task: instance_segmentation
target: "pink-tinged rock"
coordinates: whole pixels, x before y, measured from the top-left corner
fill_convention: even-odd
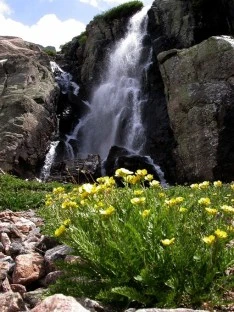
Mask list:
[[[25,291],[27,291],[25,286],[20,284],[11,284],[11,288],[13,292],[17,292],[21,294],[21,295],[25,293],[27,292]]]
[[[7,261],[0,261],[0,280],[4,280],[6,278],[8,271],[9,273],[10,267],[10,263]]]
[[[51,272],[48,274],[46,276],[42,282],[42,285],[46,287],[51,284],[55,283],[58,278],[63,274],[62,271],[53,271],[55,272]]]
[[[34,223],[31,221],[23,217],[12,217],[12,219],[17,229],[21,231],[23,233],[27,233],[33,229],[37,228],[36,227],[35,223]]]
[[[41,303],[31,310],[31,312],[50,312],[54,311],[59,312],[88,312],[88,310],[78,303],[74,298],[69,296],[65,296],[61,294],[58,294],[51,296],[42,301]]]
[[[5,292],[11,292],[12,291],[11,286],[7,277],[6,277],[4,281],[3,280],[1,287],[2,285],[2,291]]]
[[[13,274],[13,284],[21,284],[25,285],[37,280],[44,276],[45,272],[45,268],[44,259],[40,254],[36,253],[30,253],[32,254],[27,254],[19,255],[16,257],[15,262],[16,262]]]
[[[18,312],[27,311],[27,309],[20,294],[18,293],[10,292],[6,292],[8,293],[0,294],[0,301],[1,305],[0,310],[2,312]]]
[[[4,232],[2,233],[1,234],[1,242],[4,248],[6,254],[9,254],[10,244],[11,246],[11,241],[8,235],[6,235],[8,234]]]

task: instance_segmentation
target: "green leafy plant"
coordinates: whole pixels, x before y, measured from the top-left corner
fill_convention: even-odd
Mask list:
[[[94,17],[93,21],[102,20],[109,22],[113,21],[114,19],[118,19],[123,17],[127,17],[138,11],[143,7],[143,3],[140,1],[131,1],[122,4],[107,11]]]
[[[119,306],[134,303],[144,306],[171,307],[186,306],[198,307],[206,300],[213,304],[217,297],[233,285],[233,277],[225,275],[226,270],[233,265],[234,248],[229,244],[234,237],[233,215],[234,185],[224,185],[219,180],[212,184],[207,181],[189,186],[179,186],[164,188],[145,170],[139,170],[134,174],[123,168],[116,171],[116,178],[122,180],[125,187],[117,188],[113,177],[106,177],[97,179],[97,183],[78,186],[67,192],[61,187],[55,188],[52,193],[47,195],[45,205],[40,211],[46,222],[45,229],[46,233],[60,238],[62,242],[72,247],[74,255],[78,256],[78,260],[71,264],[62,263],[64,275],[52,288],[52,292],[60,291],[75,296],[87,296],[109,302],[115,303]],[[145,187],[146,182],[149,187]]]

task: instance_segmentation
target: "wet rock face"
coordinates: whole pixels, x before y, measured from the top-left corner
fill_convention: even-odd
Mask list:
[[[26,42],[19,38],[15,37],[0,37],[0,167],[5,171],[12,172],[21,176],[28,176],[31,170],[31,175],[35,173],[40,165],[44,157],[48,147],[48,143],[56,126],[56,103],[59,90],[50,70],[48,56],[44,53],[34,44]]]
[[[188,49],[167,51],[158,55],[158,59],[160,63],[160,67],[166,91],[168,111],[172,128],[177,144],[174,151],[178,181],[196,181],[221,179],[224,181],[232,181],[234,174],[234,125],[231,121],[234,115],[234,82],[233,78],[234,72],[234,41],[229,37],[212,37],[205,41]]]

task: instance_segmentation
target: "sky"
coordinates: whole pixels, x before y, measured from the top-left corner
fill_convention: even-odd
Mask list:
[[[85,30],[86,25],[91,21],[94,16],[122,3],[130,1],[131,0],[0,0],[0,36],[17,36],[22,38],[27,41],[33,42],[45,46],[53,46],[58,50],[61,45],[71,40],[73,37],[78,35]],[[143,0],[144,4],[150,4],[154,0]]]

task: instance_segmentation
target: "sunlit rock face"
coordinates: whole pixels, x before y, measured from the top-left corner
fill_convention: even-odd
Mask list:
[[[49,60],[48,56],[44,53],[34,44],[26,42],[19,38],[15,37],[0,37],[0,168],[5,171],[11,172],[23,176],[34,175],[40,166],[48,148],[48,143],[56,126],[56,105],[59,89],[53,78],[50,68]]]
[[[234,174],[234,82],[233,78],[234,72],[234,40],[226,36],[221,37],[212,37],[205,41],[188,49],[167,51],[158,55],[158,58],[166,92],[168,111],[171,125],[177,144],[173,151],[176,161],[176,168],[178,181],[196,181],[221,179],[225,181],[232,181]]]

